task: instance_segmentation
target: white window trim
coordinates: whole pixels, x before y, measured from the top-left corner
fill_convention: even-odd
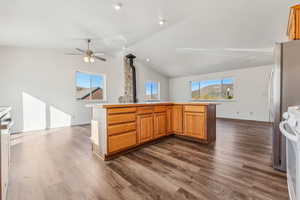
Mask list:
[[[95,99],[89,100],[78,100],[76,97],[76,93],[75,96],[76,101],[81,102],[107,102],[107,91],[106,74],[93,72],[84,71],[80,70],[76,70],[75,73],[75,92],[76,90],[76,83],[77,85],[76,74],[78,72],[83,73],[91,75],[99,75],[103,77],[103,99],[98,99],[100,100]]]
[[[161,99],[161,97],[160,92],[161,94],[160,89],[160,81],[154,80],[147,80],[144,85],[144,101],[149,102],[153,102],[162,100]],[[154,82],[158,83],[158,98],[156,99],[146,99],[146,86],[148,82]]]
[[[193,99],[192,96],[192,82],[198,82],[207,81],[220,80],[232,78],[234,80],[233,89],[235,91],[236,91],[236,78],[233,76],[225,76],[220,78],[213,77],[215,78],[207,78],[203,79],[191,80],[189,82],[190,98],[190,101],[201,102],[236,102],[237,100],[236,92],[235,94],[234,92],[234,98],[232,99]]]

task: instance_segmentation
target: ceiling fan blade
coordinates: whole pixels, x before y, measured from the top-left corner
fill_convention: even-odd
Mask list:
[[[77,48],[75,49],[80,52],[85,53],[85,51],[81,49]]]
[[[81,53],[65,53],[65,55],[84,55]]]
[[[106,59],[98,56],[94,56],[95,58],[102,61],[106,61]]]

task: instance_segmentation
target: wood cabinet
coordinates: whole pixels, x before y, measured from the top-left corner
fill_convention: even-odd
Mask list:
[[[155,113],[160,112],[166,112],[167,108],[167,106],[154,106],[154,112],[157,112]]]
[[[193,106],[184,106],[184,112],[206,112],[206,106],[197,106],[191,105]]]
[[[116,124],[108,126],[108,135],[115,135],[121,133],[123,133],[131,131],[135,131],[136,129],[136,123],[134,122],[128,122],[130,123],[126,123]]]
[[[128,148],[136,145],[137,141],[136,142],[137,137],[136,136],[136,132],[134,131],[132,132],[130,132],[117,135],[110,136],[108,140],[108,149],[109,153],[117,152],[124,149],[128,149]]]
[[[183,108],[182,106],[174,105],[172,108],[172,129],[174,133],[178,134],[182,134],[183,132],[183,124],[182,122]]]
[[[137,114],[146,114],[153,113],[154,109],[153,106],[145,106],[141,107],[138,107],[137,110]]]
[[[300,5],[296,5],[296,6],[291,7],[290,16],[289,15],[288,31],[288,35],[289,39],[294,40],[299,40],[300,38]]]
[[[166,113],[167,115],[167,134],[172,134],[172,106],[168,106],[167,109]]]
[[[132,122],[136,120],[136,116],[135,113],[126,113],[124,114],[117,114],[109,115],[108,118],[108,124],[116,124],[128,122]]]
[[[206,130],[205,132],[206,126],[206,118],[205,113],[201,112],[184,112],[184,133],[185,135],[193,137],[204,140],[206,139]]]
[[[196,138],[200,140],[205,143],[210,143],[215,141],[216,139],[216,106],[214,105],[205,105],[207,106],[199,105],[185,105],[183,109],[184,110],[183,119],[184,135],[190,137]]]
[[[149,141],[153,139],[154,131],[154,118],[153,114],[143,114],[137,116],[137,123],[138,141],[139,143],[143,143]]]
[[[107,127],[106,131],[107,139],[107,150],[108,154],[111,154],[125,150],[130,148],[136,146],[137,142],[136,123],[136,109],[135,107],[131,108],[125,108],[118,108],[108,109],[106,113],[107,115]]]
[[[98,111],[93,109],[92,133],[91,140],[92,138],[93,151],[101,157],[107,159],[118,153],[128,150],[146,143],[171,134],[179,135],[180,137],[193,138],[204,143],[210,143],[215,141],[216,129],[215,130],[216,120],[216,104],[187,103],[183,104],[175,103],[157,103],[153,104],[125,104],[109,105]]]
[[[116,108],[110,109],[106,112],[109,114],[113,114],[128,113],[135,113],[136,111],[136,107],[132,107],[128,108]]]
[[[161,112],[163,113],[155,113],[154,116],[154,138],[156,138],[164,136],[167,134],[167,113],[165,112]]]

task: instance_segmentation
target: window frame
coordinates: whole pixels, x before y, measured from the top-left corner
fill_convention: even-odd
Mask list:
[[[81,70],[76,70],[75,73],[75,97],[76,101],[81,102],[106,102],[107,100],[107,87],[106,78],[106,74],[94,72],[90,72]],[[77,85],[77,81],[76,77],[77,78],[76,74],[77,72],[82,73],[84,73],[90,75],[95,75],[102,76],[103,78],[103,99],[97,99],[81,100],[77,99],[76,89]],[[90,94],[91,92],[91,87],[90,89]]]
[[[213,102],[231,102],[236,101],[237,97],[236,96],[235,90],[236,92],[236,78],[232,76],[227,76],[225,77],[217,78],[213,78],[192,80],[189,81],[190,98],[191,101],[195,101],[206,102],[204,101]],[[213,81],[219,81],[217,80],[223,81],[225,79],[233,79],[233,92],[234,90],[233,98],[231,99],[224,99],[226,98],[218,99],[193,99],[192,96],[192,83],[195,82]]]
[[[152,102],[159,101],[161,100],[160,89],[160,81],[154,80],[147,80],[146,82],[145,80],[144,88],[145,92],[144,90],[144,101]],[[146,98],[147,94],[146,95],[147,91],[147,83],[150,83],[148,82],[153,83],[157,83],[158,85],[158,95],[157,93],[158,98],[156,99],[152,99],[153,94],[151,94],[151,99],[148,99]]]

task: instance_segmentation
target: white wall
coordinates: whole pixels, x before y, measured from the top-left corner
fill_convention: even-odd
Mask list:
[[[102,73],[106,75],[107,85],[107,102],[118,102],[118,96],[123,95],[124,85],[124,77],[123,60],[121,56],[117,56],[114,58],[109,58],[107,62],[98,62],[95,64],[85,64],[80,57],[63,55],[66,51],[51,49],[40,49],[9,47],[0,47],[0,106],[12,106],[13,110],[12,114],[15,122],[13,129],[16,132],[20,131],[35,130],[61,126],[90,123],[90,110],[84,106],[87,102],[82,102],[76,101],[75,92],[75,72],[78,70],[97,73]],[[144,89],[141,87],[148,78],[152,80],[160,80],[162,86],[161,95],[166,101],[168,98],[168,79],[160,74],[141,64],[136,64],[138,78],[136,83],[139,87],[137,93],[139,100],[142,100]]]
[[[154,81],[159,81],[160,83],[160,100],[163,101],[168,101],[169,99],[169,79],[157,72],[150,68],[146,66],[143,63],[139,62],[138,62],[134,65],[136,66],[137,82],[138,83],[137,86],[137,97],[139,101],[143,101],[144,100],[145,92],[145,81],[149,80]]]
[[[235,78],[235,84],[234,88],[235,94],[235,100],[231,102],[219,102],[222,104],[217,106],[217,117],[231,118],[251,120],[264,121],[269,121],[269,117],[268,110],[269,106],[268,101],[268,86],[272,68],[272,66],[259,66],[261,67],[256,67],[238,70],[229,71],[216,73],[212,73],[203,75],[198,75],[174,78],[169,80],[170,93],[170,100],[177,101],[190,101],[190,88],[189,81],[198,80],[217,79],[215,78],[231,77]]]
[[[13,116],[15,124],[12,130],[16,132],[20,131],[35,130],[61,126],[90,123],[90,110],[84,106],[87,102],[82,102],[76,101],[75,92],[75,72],[78,70],[105,74],[107,79],[107,100],[114,103],[118,102],[118,96],[123,95],[124,85],[123,60],[120,55],[113,58],[109,58],[107,62],[98,62],[92,65],[83,63],[80,57],[63,55],[66,51],[61,50],[8,47],[0,47],[0,106],[5,106],[9,105],[13,107]],[[217,108],[217,117],[247,119],[263,121],[268,121],[268,81],[271,70],[271,66],[266,66],[202,75],[173,78],[169,79],[142,63],[135,63],[137,74],[137,95],[139,101],[143,101],[145,92],[145,81],[150,80],[160,81],[161,89],[161,100],[165,101],[169,100],[178,101],[190,101],[189,80],[211,79],[225,77],[235,77],[235,90],[236,100],[232,102],[223,102]]]

